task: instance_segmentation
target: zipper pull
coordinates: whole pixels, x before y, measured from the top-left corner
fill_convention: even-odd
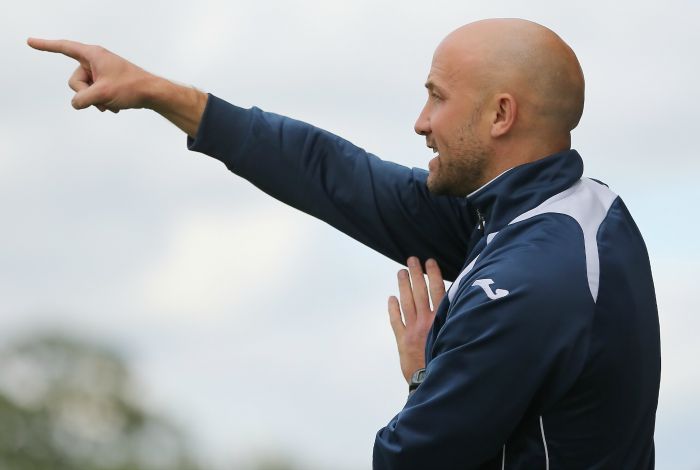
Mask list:
[[[484,233],[485,227],[485,221],[481,212],[477,209],[476,211],[478,219],[478,226],[477,228],[483,233]]]

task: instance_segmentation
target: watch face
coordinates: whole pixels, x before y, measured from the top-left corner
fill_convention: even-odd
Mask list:
[[[411,379],[411,382],[414,383],[418,384],[423,382],[425,375],[426,371],[423,367],[422,369],[420,369],[414,373]]]

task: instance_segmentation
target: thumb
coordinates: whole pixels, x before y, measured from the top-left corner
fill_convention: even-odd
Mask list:
[[[96,84],[94,84],[78,91],[74,96],[71,101],[72,106],[77,110],[84,109],[92,105],[100,105],[104,100],[104,93],[100,86]]]

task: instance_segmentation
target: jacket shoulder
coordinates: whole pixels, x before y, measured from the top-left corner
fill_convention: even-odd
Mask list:
[[[552,283],[567,282],[567,277],[580,272],[582,262],[591,298],[596,301],[598,294],[600,278],[600,254],[598,244],[598,234],[615,201],[619,201],[619,197],[606,186],[600,182],[586,178],[582,178],[568,189],[550,198],[538,206],[522,214],[509,223],[494,239],[501,236],[501,241],[520,263],[532,263],[543,267],[535,271]]]

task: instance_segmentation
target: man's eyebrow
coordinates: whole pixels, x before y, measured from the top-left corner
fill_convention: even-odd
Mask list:
[[[443,90],[437,85],[433,82],[429,80],[425,83],[425,88],[432,92],[433,91],[437,91],[441,93],[442,93]]]

